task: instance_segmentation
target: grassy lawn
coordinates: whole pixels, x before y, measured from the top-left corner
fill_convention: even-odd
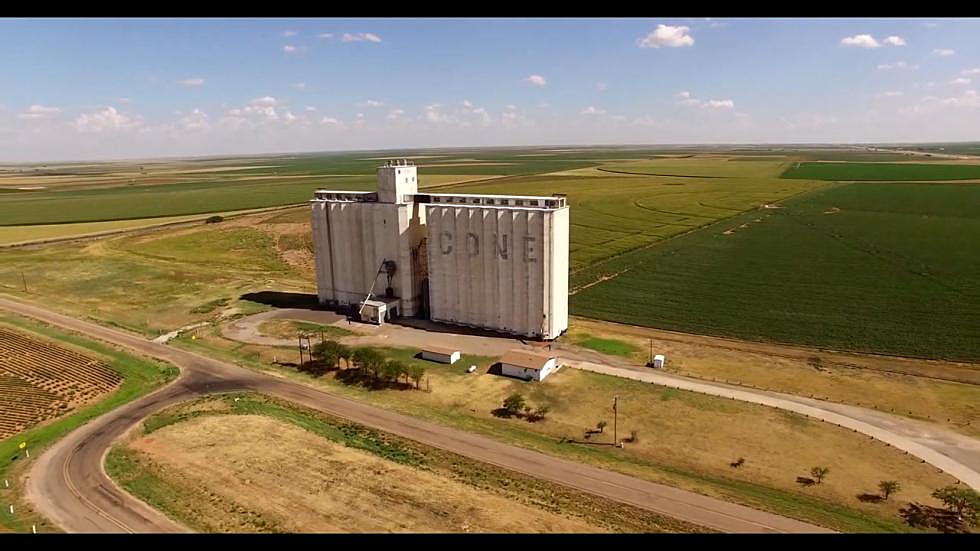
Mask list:
[[[642,355],[643,350],[627,341],[613,338],[605,338],[582,334],[574,335],[570,335],[569,341],[576,345],[603,353],[633,359]]]
[[[35,334],[58,343],[73,346],[109,359],[109,366],[124,377],[122,385],[117,391],[106,396],[100,401],[80,409],[68,415],[32,428],[12,437],[0,441],[0,478],[10,479],[10,489],[0,488],[0,495],[5,506],[0,511],[0,527],[10,531],[27,532],[31,530],[31,524],[37,524],[39,531],[57,530],[43,519],[29,510],[21,498],[22,486],[21,479],[29,461],[19,447],[20,442],[26,442],[33,457],[39,454],[50,444],[79,426],[94,418],[150,392],[176,376],[178,372],[174,367],[134,357],[102,344],[79,337],[39,323],[12,315],[0,314],[0,322]],[[15,515],[10,515],[7,503],[15,503]]]
[[[172,407],[145,420],[143,433],[112,449],[107,459],[107,470],[125,489],[194,530],[211,532],[358,531],[512,531],[517,530],[568,531],[689,532],[701,530],[684,522],[501,469],[348,422],[332,416],[253,394],[239,394],[200,399]],[[213,483],[241,470],[248,480],[218,484]],[[271,431],[279,436],[274,444],[261,436]],[[372,509],[370,516],[357,513],[363,506]],[[526,524],[527,514],[535,518],[535,528]],[[265,494],[267,498],[255,500],[255,494]]]
[[[334,339],[357,334],[350,330],[344,328],[331,325],[325,325],[306,321],[302,321],[281,319],[275,319],[263,322],[259,325],[258,330],[260,333],[267,336],[286,339],[287,338],[295,339],[299,333],[309,334],[315,336],[323,335],[327,339]]]
[[[181,336],[173,344],[263,370],[270,371],[380,406],[541,451],[752,506],[847,531],[900,531],[905,529],[895,514],[902,499],[926,499],[933,488],[949,483],[952,479],[884,444],[833,426],[768,408],[565,368],[541,385],[486,374],[486,367],[471,375],[461,375],[462,368],[443,366],[427,370],[429,393],[415,390],[375,390],[339,382],[333,373],[315,379],[289,368],[271,366],[272,356],[286,350],[227,342],[214,334],[199,335],[195,342]],[[584,431],[603,419],[609,423],[604,434],[591,436],[598,442],[610,441],[612,420],[609,411],[613,396],[620,396],[620,436],[636,430],[640,439],[622,451],[599,445],[559,443],[563,436],[581,440]],[[496,418],[491,412],[500,406],[504,397],[515,391],[523,393],[532,406],[547,405],[552,409],[544,422]],[[860,488],[870,492],[884,478],[898,478],[907,489],[899,499],[882,505],[862,504],[854,497]],[[794,483],[796,476],[805,476],[812,466],[826,464],[837,475],[815,488],[802,489]],[[727,465],[739,457],[747,458],[747,467],[736,470]],[[715,430],[723,424],[727,431]]]

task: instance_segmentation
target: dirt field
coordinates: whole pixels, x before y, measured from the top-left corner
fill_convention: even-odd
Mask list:
[[[118,388],[123,378],[108,366],[104,359],[84,355],[74,350],[0,325],[0,441],[42,422],[71,412]]]
[[[576,491],[554,488],[551,501],[540,502],[542,488],[521,495],[521,486],[530,482],[521,475],[500,479],[496,468],[415,445],[400,444],[398,440],[341,424],[335,437],[369,439],[373,453],[317,434],[338,428],[301,410],[283,409],[276,404],[265,410],[271,415],[298,415],[301,423],[317,435],[292,423],[261,415],[222,415],[235,409],[268,408],[270,403],[245,396],[242,402],[230,402],[230,397],[207,399],[169,410],[147,422],[147,433],[112,451],[110,471],[133,491],[200,531],[219,532],[593,532],[610,530],[609,519],[620,519],[635,531],[661,530],[651,515],[621,504],[605,503],[601,521],[593,522],[585,505],[598,498],[579,498],[580,505],[562,506],[564,495]],[[675,524],[672,529],[685,531],[683,524]],[[532,485],[550,485],[536,480]]]

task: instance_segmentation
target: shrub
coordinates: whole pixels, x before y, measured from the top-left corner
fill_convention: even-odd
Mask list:
[[[205,224],[210,224],[223,222],[224,218],[218,215],[214,215],[209,217],[205,220]]]
[[[518,415],[525,406],[525,400],[522,394],[516,393],[506,397],[503,403],[503,407],[510,415]]]

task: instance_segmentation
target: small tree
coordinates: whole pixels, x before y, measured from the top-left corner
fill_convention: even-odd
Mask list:
[[[421,366],[415,364],[411,364],[408,368],[408,375],[412,380],[415,384],[416,389],[420,388],[420,383],[423,378],[425,373],[425,369]]]
[[[353,360],[357,367],[371,373],[373,378],[377,379],[381,369],[385,362],[384,356],[376,350],[371,348],[359,348],[354,351]]]
[[[965,522],[972,526],[977,526],[980,519],[980,493],[968,488],[964,488],[953,486],[948,486],[935,490],[932,494],[933,497],[943,502],[945,506]]]
[[[331,340],[318,343],[313,346],[312,353],[313,357],[319,361],[325,362],[328,367],[337,367],[339,360],[343,353],[349,353],[344,345]]]
[[[813,467],[810,472],[811,476],[815,479],[817,484],[821,484],[824,477],[828,474],[830,469],[826,467]]]
[[[604,428],[609,424],[605,421],[599,421],[596,426],[600,433],[604,433]]]
[[[332,346],[335,352],[338,359],[338,366],[339,364],[339,360],[343,359],[347,365],[348,369],[350,366],[350,361],[352,354],[351,348],[345,345],[335,341],[328,341],[334,343]]]
[[[881,481],[878,486],[882,497],[886,501],[889,497],[889,496],[899,491],[901,488],[900,484],[896,481]]]
[[[518,415],[525,406],[525,399],[520,393],[514,393],[506,398],[503,403],[504,408],[510,415]]]

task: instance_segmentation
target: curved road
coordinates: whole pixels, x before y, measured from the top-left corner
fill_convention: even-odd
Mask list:
[[[58,314],[36,306],[0,297],[0,307],[171,363],[179,367],[183,374],[172,384],[112,411],[80,427],[42,453],[28,473],[27,499],[42,513],[67,532],[175,532],[187,530],[116,486],[103,471],[104,457],[112,443],[152,413],[174,403],[207,393],[248,390],[267,394],[468,457],[725,532],[830,532],[824,528],[675,488],[569,461],[343,398],[307,386],[148,341],[140,336]]]
[[[559,345],[562,363],[571,367],[686,390],[763,405],[801,414],[865,434],[926,461],[975,489],[980,491],[980,441],[935,424],[864,408],[776,392],[750,389],[738,386],[705,381],[641,367],[603,357],[592,351],[572,350]],[[416,346],[420,342],[451,347],[470,353],[498,356],[511,349],[526,348],[517,339],[471,335],[458,335],[428,331],[423,328],[388,325],[384,329],[359,324],[358,330],[369,335],[356,337],[342,337],[340,341],[350,345],[373,344]],[[279,309],[248,316],[222,326],[222,336],[241,342],[264,345],[295,346],[295,342],[261,335],[257,329],[262,322],[272,319],[296,319],[344,326],[342,317],[327,311],[296,309]]]

